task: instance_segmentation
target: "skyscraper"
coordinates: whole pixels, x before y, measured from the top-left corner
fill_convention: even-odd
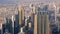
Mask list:
[[[33,7],[34,19],[34,34],[49,34],[50,33],[49,20],[49,16],[47,11],[43,10],[42,11],[40,7],[38,8],[36,8],[36,5],[34,9]],[[42,9],[43,9],[43,8],[42,7]]]
[[[42,11],[40,12],[38,12],[37,17],[38,21],[37,19],[38,23],[37,21],[38,27],[38,34],[49,34],[49,24],[48,19],[49,21],[48,16],[47,12],[48,13],[49,12]]]
[[[22,5],[19,5],[18,8],[19,19],[19,23],[21,26],[22,20],[22,9],[23,11]]]

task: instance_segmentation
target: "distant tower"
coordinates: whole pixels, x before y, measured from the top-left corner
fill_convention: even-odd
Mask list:
[[[37,18],[36,9],[34,5],[35,4],[30,4],[30,8],[32,9],[32,19],[34,27],[34,34],[37,34]]]
[[[21,27],[20,32],[17,34],[25,34],[25,32],[23,32],[23,27]]]
[[[56,25],[57,15],[57,5],[56,7],[55,2],[51,2],[53,3],[49,3],[49,9],[48,10],[54,13],[51,14],[53,15],[55,19],[54,20]]]
[[[38,24],[37,19],[36,8],[34,6],[33,11],[33,15],[34,19],[33,17],[34,21],[33,19],[34,23],[34,34],[37,34],[37,22]]]
[[[37,24],[38,26],[37,22],[38,24],[37,19],[37,14],[35,14],[34,17],[34,34],[37,34],[37,26],[38,28]]]
[[[49,22],[49,18],[47,17],[49,17],[48,12],[43,10],[43,12],[40,8],[39,11],[36,11],[36,7],[33,7],[33,12],[34,16],[33,14],[34,18],[34,34],[49,34],[50,32]]]
[[[14,25],[15,17],[16,16],[12,15],[12,20],[11,18],[12,22],[12,26],[14,29]]]
[[[22,22],[22,12],[23,8],[22,5],[19,5],[18,8],[19,19],[19,23],[21,26]]]
[[[15,17],[13,14],[11,18],[12,22],[12,30],[13,32],[12,33],[14,34],[14,29]]]
[[[49,26],[49,21],[47,12],[41,11],[42,12],[38,12],[37,17],[37,19],[38,23],[37,21],[38,27],[38,34],[49,34],[50,31]]]
[[[55,22],[56,24],[57,16],[57,8],[55,4],[53,4],[53,6],[55,10]]]
[[[3,28],[2,30],[4,22],[4,17],[0,17],[0,34],[3,34]]]

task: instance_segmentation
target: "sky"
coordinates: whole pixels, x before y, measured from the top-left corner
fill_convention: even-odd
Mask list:
[[[44,2],[45,1],[51,1],[49,0],[0,0],[0,3],[16,3],[25,2],[36,1]],[[54,0],[50,0],[52,1]]]
[[[7,4],[11,3],[9,4],[15,4],[27,2],[32,2],[36,1],[43,2],[50,2],[48,1],[52,2],[55,1],[53,2],[59,3],[60,1],[60,0],[0,0],[0,3],[9,3]]]

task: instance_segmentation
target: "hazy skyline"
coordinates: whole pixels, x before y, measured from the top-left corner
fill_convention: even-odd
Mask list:
[[[0,0],[0,3],[6,3],[15,4],[23,2],[33,2],[31,1],[35,2],[33,1],[45,2],[50,2],[48,1],[52,2],[52,1],[56,2],[54,1],[59,2],[60,0]]]

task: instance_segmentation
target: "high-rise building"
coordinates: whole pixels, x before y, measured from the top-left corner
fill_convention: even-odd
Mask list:
[[[37,11],[36,8],[33,8],[34,18],[34,34],[50,34],[50,30],[49,23],[49,17],[48,12],[40,9]],[[39,8],[40,8],[40,7],[39,6]]]
[[[22,12],[23,8],[22,5],[19,5],[18,8],[19,20],[19,24],[23,23],[22,22]]]
[[[34,34],[37,34],[37,15],[38,14],[34,15]]]
[[[34,34],[37,34],[37,17],[35,5],[32,10],[33,13],[32,16],[33,23],[32,23],[34,26],[33,25],[34,29]]]
[[[49,12],[40,11],[42,12],[38,12],[37,17],[38,21],[37,19],[38,23],[37,21],[38,27],[38,34],[49,34],[50,30],[49,27],[49,23],[48,14],[47,13]]]
[[[20,32],[17,34],[25,34],[25,32],[23,32],[23,27],[21,27]]]
[[[3,34],[3,27],[4,21],[3,23],[4,19],[3,17],[0,17],[0,34]]]

